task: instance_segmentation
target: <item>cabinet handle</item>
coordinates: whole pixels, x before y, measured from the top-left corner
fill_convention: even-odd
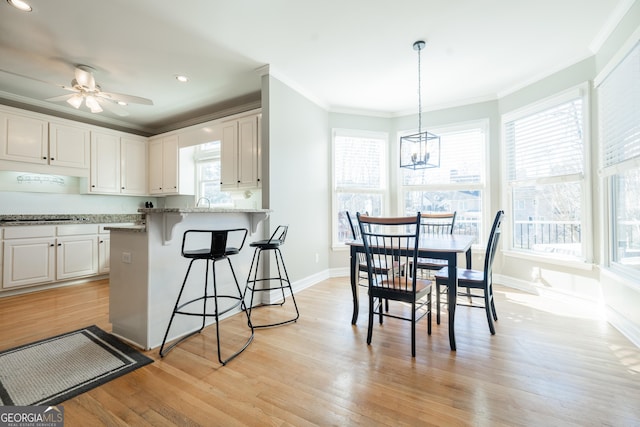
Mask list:
[[[92,188],[95,188],[95,185],[91,185]]]
[[[60,243],[58,243],[57,246],[59,246],[59,247],[63,245]]]
[[[46,158],[48,157],[43,157],[44,160],[48,159]]]
[[[105,242],[102,240],[100,240],[99,243],[101,243],[101,244]]]
[[[50,160],[54,161],[55,160],[52,156],[50,159]]]
[[[260,179],[258,177],[257,181],[260,182]]]
[[[237,183],[240,183],[242,181],[238,180]]]
[[[50,247],[54,247],[55,245],[54,244],[50,244]]]
[[[124,188],[126,187],[121,187],[122,190],[126,189]]]

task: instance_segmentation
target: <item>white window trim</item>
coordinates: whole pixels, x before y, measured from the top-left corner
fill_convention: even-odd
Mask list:
[[[592,177],[591,156],[592,149],[591,134],[592,118],[591,109],[591,91],[589,81],[573,87],[502,115],[500,123],[501,139],[500,143],[501,161],[501,173],[504,181],[503,198],[503,206],[512,207],[512,186],[508,181],[508,171],[507,146],[505,127],[506,123],[537,113],[569,101],[577,97],[583,97],[583,130],[584,140],[582,192],[583,199],[581,209],[583,213],[582,224],[583,229],[581,246],[582,258],[571,257],[561,259],[562,264],[570,263],[575,266],[591,265],[594,261],[593,237],[592,188],[591,181]],[[513,237],[513,215],[506,215],[506,223],[503,229],[505,246],[503,252],[512,256],[516,255],[520,258],[550,262],[557,258],[557,254],[547,256],[543,254],[517,250],[512,247]],[[534,182],[538,183],[567,182],[567,176],[558,178],[543,178]]]

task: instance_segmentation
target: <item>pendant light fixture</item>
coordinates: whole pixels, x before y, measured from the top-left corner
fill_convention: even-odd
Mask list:
[[[421,77],[421,50],[425,47],[426,43],[421,40],[414,42],[413,47],[418,53],[418,133],[401,137],[400,140],[400,167],[416,170],[418,169],[435,168],[440,166],[440,137],[422,129]]]

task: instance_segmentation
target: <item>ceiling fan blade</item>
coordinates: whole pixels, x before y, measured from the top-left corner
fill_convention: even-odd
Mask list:
[[[45,99],[45,101],[57,102],[60,101],[65,101],[70,98],[76,95],[74,94],[64,94],[66,95],[62,95],[50,98]]]
[[[103,108],[119,116],[124,117],[129,115],[129,112],[127,110],[103,97],[99,96],[94,97]]]
[[[153,101],[149,99],[141,97],[130,95],[108,92],[100,92],[100,96],[115,102],[120,101],[127,103],[134,104],[153,105]]]
[[[77,66],[75,69],[75,79],[79,85],[87,88],[91,91],[95,91],[96,85],[95,80],[92,73],[88,71],[81,66]]]

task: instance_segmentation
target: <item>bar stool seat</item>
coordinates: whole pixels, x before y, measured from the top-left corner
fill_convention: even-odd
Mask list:
[[[250,246],[255,248],[253,257],[245,289],[245,296],[248,290],[251,294],[250,303],[247,309],[248,313],[248,318],[251,319],[252,309],[257,308],[271,306],[283,306],[286,301],[285,289],[289,290],[291,299],[295,310],[295,316],[289,319],[265,324],[257,325],[252,322],[252,328],[264,328],[273,327],[296,322],[299,317],[299,313],[298,309],[280,248],[284,244],[289,226],[283,225],[279,225],[269,239],[251,242]],[[258,272],[260,269],[260,260],[264,251],[273,251],[275,258],[278,275],[270,277],[258,277]],[[280,290],[282,294],[282,298],[281,302],[271,303],[260,303],[254,307],[253,304],[255,294],[261,292],[269,292]],[[266,286],[257,286],[262,283],[266,284]]]
[[[244,245],[248,230],[242,229],[210,230],[187,230],[183,235],[181,253],[183,257],[191,260],[180,290],[160,349],[160,356],[163,357],[179,343],[203,330],[208,317],[215,317],[217,344],[217,354],[219,362],[224,365],[245,350],[252,341],[254,336],[253,328],[244,301],[243,294],[239,286],[236,275],[229,257],[238,254]],[[221,316],[239,307],[246,314],[251,333],[248,339],[241,348],[226,359],[222,359],[221,353],[219,320]],[[202,295],[182,302],[182,296],[194,262],[203,259],[206,263],[204,286],[204,291]],[[179,338],[165,349],[165,345],[173,322],[176,315],[194,316],[202,317],[202,324],[200,328]],[[235,290],[219,293],[216,272],[216,263],[223,260],[227,261],[235,283]],[[209,267],[211,263],[213,286],[213,294],[209,295]],[[226,246],[230,236],[236,241],[241,242],[238,247]],[[212,313],[207,311],[207,303],[209,299],[213,301],[214,309]],[[220,308],[220,301],[226,301],[226,307]],[[199,244],[197,249],[188,249],[195,244]]]

